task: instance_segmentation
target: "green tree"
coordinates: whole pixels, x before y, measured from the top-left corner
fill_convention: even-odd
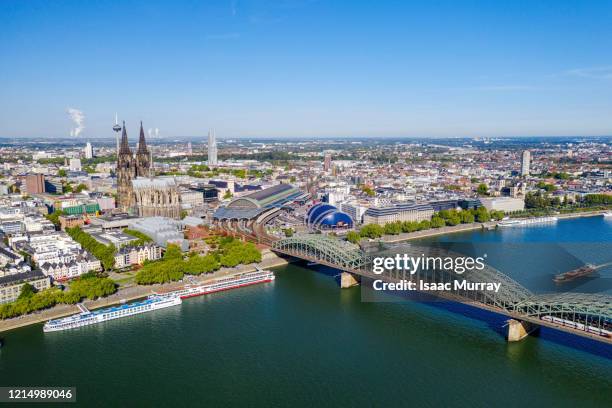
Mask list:
[[[488,193],[488,187],[486,184],[482,183],[478,185],[477,189],[477,193],[480,195],[487,195]]]
[[[402,232],[408,233],[413,232],[419,230],[419,223],[415,221],[406,221],[402,222]]]
[[[233,196],[230,190],[228,188],[224,194],[223,199],[231,199]]]
[[[360,240],[361,237],[359,233],[355,231],[349,231],[347,234],[347,241],[352,242],[350,243],[358,244]]]
[[[73,228],[67,228],[66,231],[70,237],[80,244],[86,250],[94,255],[102,264],[105,270],[109,270],[113,268],[115,259],[114,258],[116,252],[116,248],[112,243],[107,246],[102,244],[97,241],[91,236],[83,231],[78,227]]]
[[[365,186],[365,185],[361,187],[362,191],[367,195],[371,197],[375,196],[375,191],[368,186]]]
[[[31,284],[27,283],[25,283],[21,288],[20,294],[18,298],[18,300],[27,299],[31,298],[36,292],[36,289]]]
[[[569,205],[569,201],[568,196],[566,193],[564,196],[562,205],[565,206]]]
[[[58,176],[61,177],[66,177],[67,175],[67,173],[65,169],[59,169],[58,172]]]
[[[183,258],[182,253],[182,252],[179,246],[175,244],[168,244],[163,258],[166,260],[181,259]]]
[[[369,224],[364,226],[363,226],[359,232],[361,237],[368,238],[378,238],[383,236],[384,234],[384,228],[381,226],[377,224]]]
[[[214,255],[209,254],[205,256],[201,256],[197,255],[189,258],[185,263],[184,269],[184,273],[194,275],[199,275],[203,273],[209,273],[219,269],[220,265],[218,261]]]
[[[65,215],[65,212],[61,210],[57,210],[44,216],[50,221],[57,227],[60,225],[59,218],[61,215]]]
[[[444,227],[446,224],[445,220],[441,217],[437,215],[433,215],[430,224],[432,228],[437,228]]]
[[[387,235],[396,235],[400,234],[402,230],[401,226],[401,222],[389,222],[391,223],[386,223],[384,226],[384,233]]]
[[[77,193],[83,192],[82,191],[87,189],[87,186],[85,184],[81,183],[73,190]]]
[[[477,222],[486,222],[490,221],[490,215],[485,207],[480,207],[476,210],[475,217]]]
[[[422,221],[418,223],[418,230],[426,230],[432,228],[431,221],[429,220],[422,220]]]
[[[461,222],[461,218],[459,214],[456,210],[452,209],[453,210],[441,210],[438,214],[439,217],[444,219],[446,225],[448,225],[452,226],[457,225]]]
[[[612,196],[604,194],[588,194],[583,198],[583,202],[588,205],[602,205],[600,204],[608,205],[612,204]]]
[[[66,298],[72,300],[78,296],[79,301],[83,298],[87,298],[93,300],[98,298],[107,296],[116,292],[116,285],[113,280],[107,277],[98,277],[93,273],[88,273],[71,281],[70,286],[70,298]]]
[[[503,219],[505,215],[505,214],[503,211],[499,210],[491,210],[489,214],[491,219],[497,220],[498,221]]]
[[[472,223],[475,221],[475,217],[473,213],[469,211],[461,211],[460,214],[461,219],[461,223],[468,224],[468,223]]]

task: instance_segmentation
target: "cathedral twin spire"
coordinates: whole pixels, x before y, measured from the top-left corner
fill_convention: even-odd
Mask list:
[[[138,147],[137,154],[141,154],[144,153],[148,155],[149,154],[147,149],[145,137],[142,122],[141,120],[140,125],[140,133]]]
[[[136,168],[137,168],[136,176],[149,176],[150,166],[151,168],[150,157],[150,153],[147,146],[142,121],[140,123],[140,132],[138,146],[134,157],[130,148],[129,145],[125,123],[123,120],[123,122],[121,143],[119,153],[118,162],[121,161],[125,162],[132,161],[131,159],[135,159]]]
[[[122,136],[119,154],[130,154],[131,156],[131,150],[129,146],[128,141],[125,123],[125,121],[123,121],[122,132]]]
[[[148,177],[152,176],[151,165],[151,158],[146,143],[142,122],[140,124],[140,128],[139,145],[134,156],[129,146],[125,122],[123,120],[123,125],[121,143],[117,160],[117,178],[118,206],[121,208],[129,208],[132,200],[132,180],[138,177]]]

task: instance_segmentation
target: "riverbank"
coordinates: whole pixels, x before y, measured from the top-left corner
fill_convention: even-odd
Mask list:
[[[578,212],[574,213],[560,214],[556,215],[559,219],[563,219],[580,218],[585,217],[600,216],[608,211],[602,210],[597,210],[599,211]]]
[[[159,290],[171,290],[184,284],[176,281],[168,283],[144,286],[133,284],[121,285],[116,293],[107,297],[94,300],[87,300],[82,303],[90,310],[92,310],[146,297]],[[49,320],[56,319],[81,312],[76,305],[72,305],[60,304],[48,309],[10,319],[0,321],[0,333],[26,326],[45,322]],[[257,264],[243,265],[232,268],[222,268],[211,274],[204,274],[200,276],[193,276],[195,283],[204,283],[216,278],[243,272],[251,272],[256,270],[256,268],[267,269],[287,265],[289,262],[271,252],[265,254],[261,262]]]
[[[380,242],[387,243],[394,243],[429,237],[449,234],[475,230],[485,228],[494,227],[497,222],[488,222],[486,223],[479,223],[461,224],[454,226],[447,226],[439,228],[412,232],[408,233],[401,233],[397,235],[386,235],[379,239]]]
[[[431,229],[406,233],[401,233],[397,235],[387,235],[377,240],[384,243],[395,243],[430,237],[482,229],[496,228],[498,221],[491,221],[489,222],[481,223],[461,224],[454,226],[447,226],[435,229]],[[606,211],[600,210],[596,211],[580,212],[573,213],[561,214],[554,215],[559,219],[567,219],[600,216]]]

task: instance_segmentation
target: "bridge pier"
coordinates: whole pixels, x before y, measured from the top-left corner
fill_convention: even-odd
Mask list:
[[[507,323],[508,330],[507,331],[507,338],[508,342],[515,342],[520,341],[539,328],[539,326],[529,322],[525,321],[521,321],[513,319],[509,319]]]
[[[342,272],[341,275],[340,284],[341,288],[348,288],[354,286],[359,285],[359,283],[355,276],[353,274],[346,272]]]

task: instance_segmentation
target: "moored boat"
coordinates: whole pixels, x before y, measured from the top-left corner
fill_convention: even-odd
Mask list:
[[[48,332],[66,330],[86,326],[120,318],[162,309],[168,307],[179,305],[183,302],[179,296],[165,296],[153,295],[142,301],[97,310],[92,312],[83,307],[81,313],[58,319],[48,321],[43,327],[43,332]]]
[[[500,221],[497,225],[501,227],[520,226],[525,226],[537,224],[550,223],[558,222],[558,218],[554,216],[550,216],[548,217],[543,217],[520,219],[511,219]]]
[[[225,277],[217,278],[204,283],[187,284],[175,289],[155,292],[156,294],[166,296],[170,295],[174,296],[178,296],[183,299],[217,292],[251,285],[273,281],[275,277],[272,271],[266,270],[258,270],[253,272],[245,272],[232,275]]]

